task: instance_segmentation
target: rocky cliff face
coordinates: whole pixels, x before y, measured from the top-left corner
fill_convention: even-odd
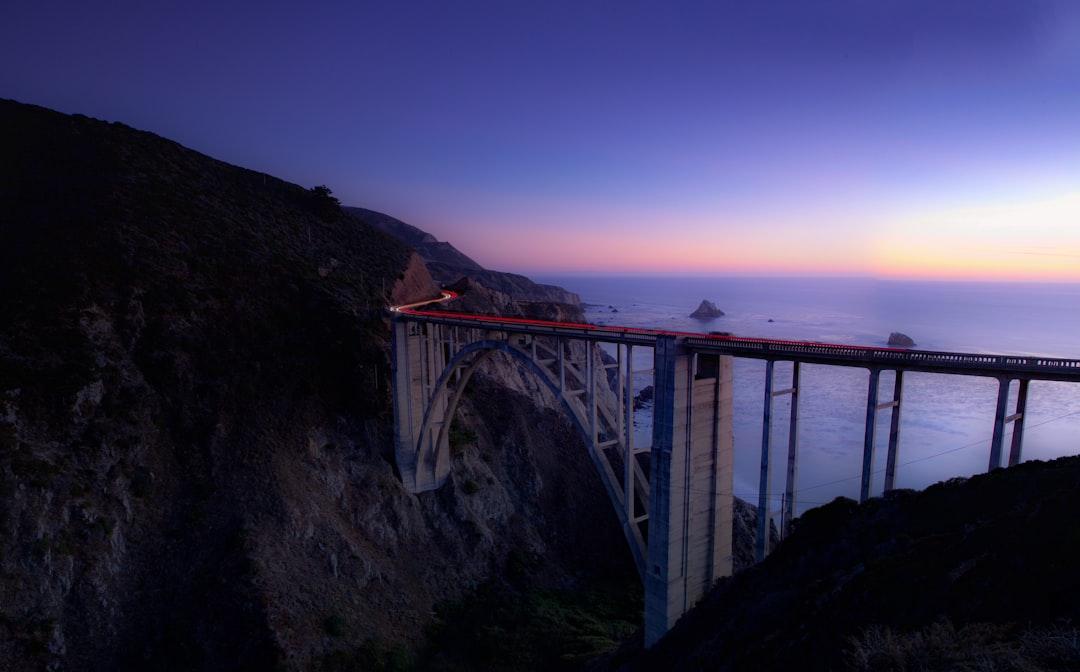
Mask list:
[[[0,270],[0,654],[3,669],[305,669],[398,643],[417,646],[438,602],[459,597],[503,567],[514,552],[543,556],[552,584],[571,584],[576,572],[629,562],[616,527],[599,488],[588,485],[594,469],[559,419],[524,395],[481,381],[463,406],[477,439],[459,442],[451,481],[436,493],[405,493],[393,470],[386,304],[436,292],[424,268],[405,246],[345,214],[318,193],[210,159],[158,137],[125,127],[3,101],[0,110]]]
[[[432,235],[416,227],[385,214],[358,207],[349,207],[345,209],[367,223],[413,247],[423,258],[432,276],[436,281],[445,285],[456,283],[466,278],[478,283],[491,290],[497,291],[518,301],[571,304],[581,306],[580,297],[558,286],[536,283],[525,276],[486,269],[448,243],[439,241]]]

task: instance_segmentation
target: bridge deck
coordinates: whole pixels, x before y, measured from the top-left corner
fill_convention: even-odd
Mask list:
[[[660,335],[674,335],[681,338],[684,345],[699,351],[745,358],[882,369],[916,371],[1019,379],[1080,382],[1080,360],[1043,357],[915,350],[812,342],[738,337],[736,336],[559,322],[409,309],[398,311],[424,321],[474,328],[478,327],[514,333],[560,336],[592,341],[636,345],[653,345]]]

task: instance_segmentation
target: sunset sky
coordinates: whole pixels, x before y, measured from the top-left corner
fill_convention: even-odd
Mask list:
[[[38,0],[8,4],[0,28],[0,96],[129,125],[161,135],[219,159],[309,186],[325,183],[343,203],[383,211],[429,231],[491,268],[519,272],[696,272],[1080,280],[1080,3],[1021,0],[764,0],[753,2],[522,1],[334,2],[183,2]]]

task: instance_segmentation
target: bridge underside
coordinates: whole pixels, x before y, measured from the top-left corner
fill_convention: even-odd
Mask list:
[[[695,353],[673,336],[594,339],[438,323],[397,317],[393,322],[395,434],[396,462],[405,486],[414,492],[437,489],[450,474],[449,425],[466,384],[481,363],[491,352],[507,352],[545,383],[579,429],[619,519],[645,587],[645,646],[651,646],[706,593],[717,577],[731,575],[733,458],[732,421],[732,369],[730,356]],[[654,389],[652,446],[635,446],[633,427],[634,378],[651,372]],[[634,354],[644,348],[652,351],[653,368],[635,371]],[[602,359],[597,339],[614,345],[615,357]]]

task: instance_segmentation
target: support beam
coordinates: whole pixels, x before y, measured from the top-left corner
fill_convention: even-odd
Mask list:
[[[895,488],[895,480],[897,468],[899,432],[900,415],[902,406],[902,392],[903,370],[895,370],[893,398],[891,409],[890,428],[884,487],[884,491],[888,492]]]
[[[617,349],[619,357],[619,387],[622,392],[622,400],[624,404],[623,443],[625,450],[623,457],[623,474],[624,502],[626,517],[628,521],[637,521],[635,487],[635,463],[633,421],[634,417],[633,370],[633,360],[632,345],[617,344]],[[621,358],[625,347],[625,361]],[[626,374],[624,378],[624,367]]]
[[[1023,433],[1026,414],[1026,405],[1029,380],[1020,378],[1018,388],[1018,393],[1015,413],[1013,417],[1013,429],[1008,466],[1015,466],[1021,462],[1022,456]]]
[[[860,492],[860,502],[865,502],[870,496],[872,482],[876,424],[876,416],[878,408],[878,393],[880,370],[876,368],[871,368],[869,374],[866,414],[866,420]]]
[[[678,587],[672,585],[671,573],[677,568],[672,566],[669,550],[672,545],[674,531],[665,523],[671,519],[673,505],[678,506],[679,493],[671,493],[671,486],[680,480],[679,463],[673,464],[675,435],[676,351],[675,337],[658,337],[654,353],[653,445],[650,455],[650,475],[652,492],[649,515],[656,524],[649,532],[647,564],[644,583],[645,593],[645,644],[646,648],[659,639],[674,624],[672,598],[677,597],[669,594]]]
[[[988,469],[990,471],[1001,467],[1002,450],[1010,385],[1011,381],[1007,376],[998,377],[999,387],[992,438],[991,442]]]
[[[790,408],[787,465],[785,495],[781,524],[781,534],[786,537],[790,532],[791,523],[795,512],[794,504],[797,488],[798,426],[799,404],[799,386],[800,362],[793,362]]]
[[[772,391],[774,364],[773,360],[767,360],[766,365],[764,395],[763,425],[758,499],[756,540],[755,547],[755,562],[763,561],[768,551],[769,509],[769,497],[771,469],[770,459],[771,447],[771,429]]]

